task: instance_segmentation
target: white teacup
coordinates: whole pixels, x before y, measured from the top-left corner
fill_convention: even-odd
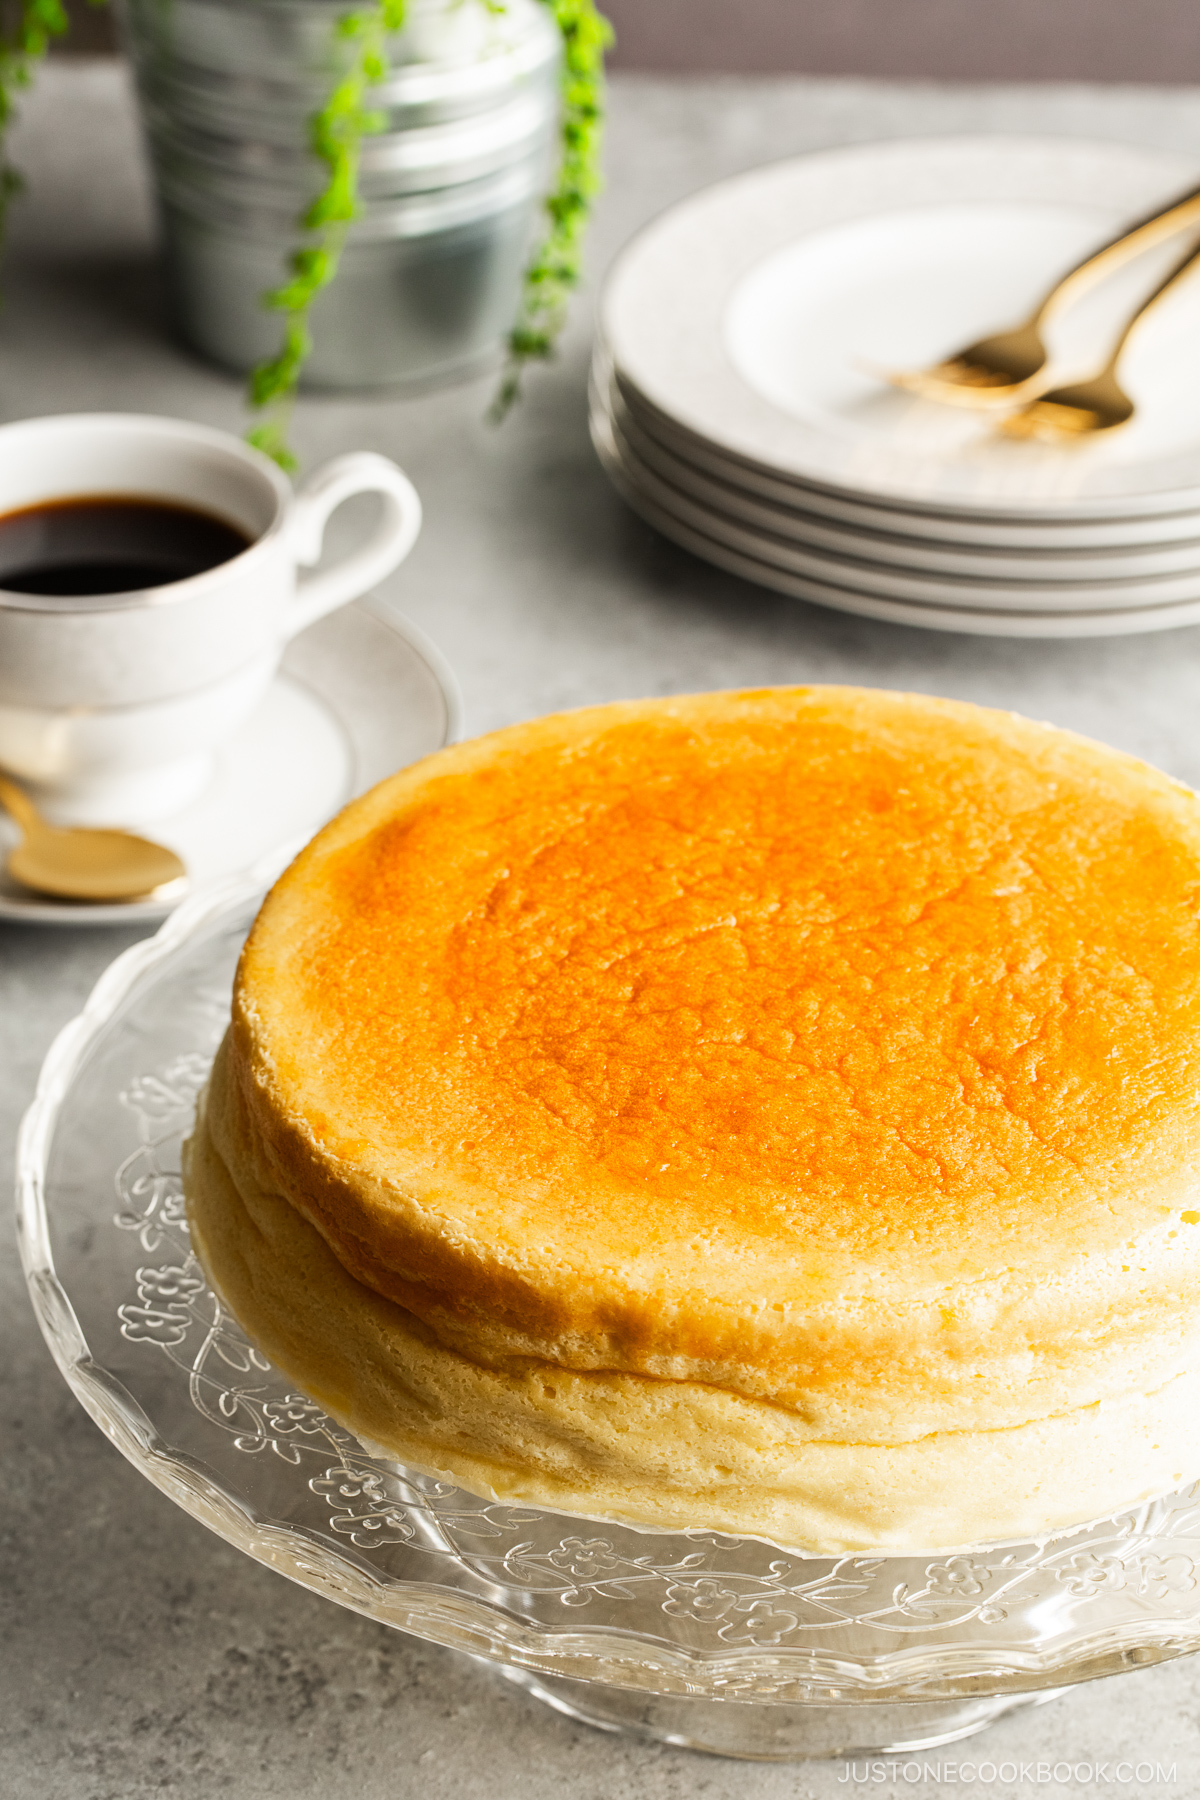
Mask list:
[[[212,514],[247,535],[250,547],[200,574],[137,591],[80,596],[24,594],[0,587],[0,766],[22,779],[49,817],[61,823],[140,825],[175,811],[200,791],[209,776],[214,749],[258,703],[292,635],[370,588],[403,561],[420,531],[421,503],[406,475],[384,457],[367,451],[342,456],[325,465],[294,493],[285,475],[269,459],[229,434],[185,421],[140,415],[84,414],[33,419],[0,427],[0,514],[70,498],[134,498],[173,503]],[[332,567],[297,581],[297,569],[318,562],[326,521],[342,500],[366,491],[383,497],[382,517],[366,543]]]

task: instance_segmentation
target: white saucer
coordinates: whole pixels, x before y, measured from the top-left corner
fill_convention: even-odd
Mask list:
[[[796,159],[728,180],[679,204],[642,232],[619,258],[601,297],[600,332],[618,371],[656,408],[698,439],[760,468],[841,495],[897,507],[1054,520],[1177,514],[1200,507],[1200,281],[1182,284],[1131,344],[1120,373],[1139,410],[1126,430],[1062,448],[1001,439],[980,415],[915,399],[868,375],[862,366],[919,367],[1022,316],[1065,268],[1126,223],[1196,184],[1196,166],[1185,158],[1126,146],[1015,138],[950,139],[859,147]],[[1133,305],[1179,252],[1168,244],[1113,276],[1055,322],[1050,343],[1063,379],[1095,367]]]
[[[190,893],[296,850],[342,805],[392,772],[458,738],[462,728],[462,707],[457,682],[443,656],[416,627],[376,601],[360,601],[323,619],[298,636],[287,649],[280,672],[256,712],[222,748],[213,779],[199,798],[174,817],[157,822],[150,835],[180,853],[189,869]],[[154,922],[172,910],[171,903],[75,904],[29,895],[2,873],[2,862],[17,833],[6,816],[0,815],[0,919],[69,926]]]

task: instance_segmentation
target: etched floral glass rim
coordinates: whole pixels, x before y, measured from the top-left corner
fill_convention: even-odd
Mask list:
[[[661,1695],[785,1703],[956,1698],[1055,1687],[1200,1650],[1200,1485],[1050,1542],[904,1557],[857,1554],[820,1559],[706,1531],[666,1534],[487,1502],[376,1458],[278,1375],[223,1312],[190,1255],[178,1186],[178,1143],[219,1031],[233,955],[274,867],[184,903],[155,936],[120,955],[51,1048],[19,1137],[17,1203],[20,1250],[36,1315],[60,1370],[89,1415],[143,1475],[226,1540],[339,1603],[420,1637],[524,1669]],[[88,1231],[76,1238],[99,1243],[98,1283],[57,1215],[62,1168],[83,1171]],[[89,1181],[105,1196],[95,1219]]]

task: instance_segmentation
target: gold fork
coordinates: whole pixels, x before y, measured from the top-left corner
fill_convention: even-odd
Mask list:
[[[1196,243],[1137,308],[1121,331],[1103,368],[1090,378],[1045,392],[1014,413],[1000,421],[997,428],[1007,436],[1058,442],[1066,438],[1076,438],[1114,429],[1128,422],[1135,415],[1135,403],[1121,388],[1116,377],[1117,367],[1134,332],[1141,326],[1150,311],[1200,263],[1200,243]]]
[[[1200,220],[1200,188],[1181,196],[1093,252],[1056,282],[1026,321],[1009,330],[968,345],[932,368],[914,371],[875,371],[893,385],[939,401],[981,409],[1008,406],[1033,394],[1049,360],[1042,336],[1042,326],[1055,314],[1101,278],[1149,248]]]

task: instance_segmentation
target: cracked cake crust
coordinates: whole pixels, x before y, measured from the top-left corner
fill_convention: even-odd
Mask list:
[[[353,1280],[402,1309],[449,1354],[498,1370],[531,1358],[567,1370],[699,1384],[785,1412],[796,1442],[898,1446],[943,1433],[997,1432],[1159,1390],[1200,1360],[1200,801],[1136,759],[1012,715],[915,695],[810,687],[628,703],[535,721],[438,754],[355,801],[295,862],[266,901],[239,965],[232,1029],[206,1126],[237,1187],[277,1195],[317,1230]]]

